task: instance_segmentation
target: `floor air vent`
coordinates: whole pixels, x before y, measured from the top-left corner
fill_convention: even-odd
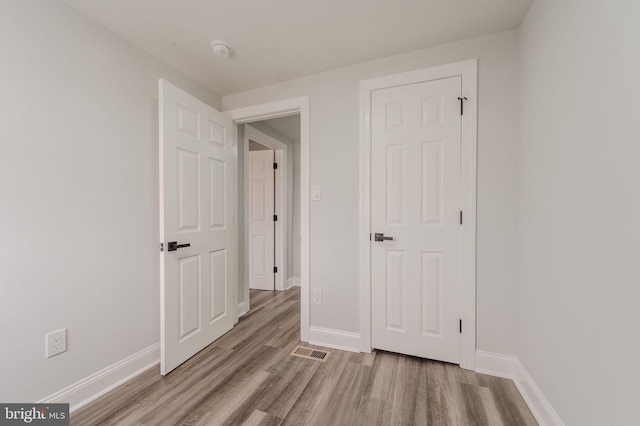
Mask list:
[[[317,360],[318,361],[325,362],[328,357],[330,353],[328,352],[301,346],[297,346],[291,354],[291,355],[309,359]]]

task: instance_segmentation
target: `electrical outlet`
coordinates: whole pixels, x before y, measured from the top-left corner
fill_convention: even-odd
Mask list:
[[[67,349],[67,329],[66,328],[46,334],[46,357],[49,358],[61,353],[65,352]]]
[[[313,304],[321,305],[322,303],[323,293],[321,289],[314,289],[313,292]]]

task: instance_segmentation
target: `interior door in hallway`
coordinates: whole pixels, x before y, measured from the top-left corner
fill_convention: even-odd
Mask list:
[[[249,151],[249,285],[250,289],[269,290],[275,290],[275,275],[274,271],[275,261],[274,255],[275,233],[274,221],[275,205],[275,175],[273,167],[274,161],[274,150],[268,150]]]
[[[237,321],[237,228],[235,223],[237,192],[237,179],[233,124],[226,116],[164,80],[160,80],[159,90],[160,110],[160,235],[163,246],[161,260],[161,373],[166,374],[232,328]]]
[[[371,104],[371,157],[372,307],[372,347],[384,350],[455,363],[460,361],[460,260],[461,238],[460,214],[461,196],[461,77],[442,79],[372,91]]]

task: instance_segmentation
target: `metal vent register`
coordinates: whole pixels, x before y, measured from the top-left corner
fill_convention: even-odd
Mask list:
[[[330,352],[319,350],[301,346],[297,346],[291,354],[291,355],[303,358],[310,359],[318,361],[325,362]]]

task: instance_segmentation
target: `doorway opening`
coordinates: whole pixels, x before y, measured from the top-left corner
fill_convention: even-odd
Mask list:
[[[270,290],[283,291],[295,286],[300,286],[300,141],[300,113],[288,116],[256,121],[238,126],[239,162],[242,168],[240,179],[244,194],[243,210],[244,214],[242,240],[244,245],[241,262],[247,297],[239,298],[239,314],[244,315],[250,311],[250,290]]]
[[[299,211],[300,236],[299,241],[300,276],[300,341],[309,342],[310,330],[310,255],[309,230],[309,96],[302,96],[284,100],[261,104],[224,111],[233,121],[236,126],[238,145],[237,149],[238,179],[242,181],[240,187],[244,188],[244,173],[245,167],[244,145],[244,124],[295,115],[299,116],[300,135],[299,144],[299,184],[295,192],[299,198],[295,204]],[[244,259],[248,258],[243,248],[239,253],[242,258],[238,265],[239,269],[238,284],[236,295],[239,312],[248,312],[250,307],[248,279],[243,275],[246,269]],[[241,225],[245,223],[244,207],[245,203],[244,197],[240,196],[238,200],[238,223]],[[239,226],[239,239],[242,244],[245,240],[244,226]],[[244,192],[239,190],[240,195]]]

